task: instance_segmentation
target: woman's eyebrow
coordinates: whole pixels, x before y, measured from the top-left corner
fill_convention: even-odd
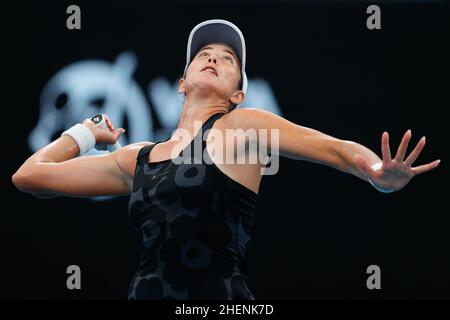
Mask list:
[[[232,55],[234,57],[235,61],[239,61],[238,60],[235,54],[231,50],[227,49],[223,49],[223,51],[228,53]],[[200,49],[197,54],[197,55],[201,53],[202,51],[207,50],[212,50],[215,48],[209,47],[205,47],[201,49]]]
[[[226,52],[230,54],[234,57],[235,61],[239,61],[238,60],[235,54],[231,50],[227,49],[223,49],[224,52]]]
[[[210,49],[214,49],[211,47],[205,47],[201,49],[197,52],[197,55],[201,53],[202,51]]]

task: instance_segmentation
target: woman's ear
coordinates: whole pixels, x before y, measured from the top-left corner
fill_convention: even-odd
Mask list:
[[[229,100],[232,104],[239,105],[244,100],[245,96],[244,92],[241,90],[236,90],[230,98]]]
[[[178,82],[178,93],[180,94],[185,93],[184,82],[185,79],[184,78],[180,78]]]

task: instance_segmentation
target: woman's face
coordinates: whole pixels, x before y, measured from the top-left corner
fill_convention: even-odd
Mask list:
[[[220,97],[229,100],[236,92],[240,92],[239,84],[241,78],[239,61],[232,48],[226,45],[217,43],[213,43],[205,46],[199,50],[188,67],[185,77],[180,83],[180,88],[179,92],[185,92],[187,95],[192,88],[212,90]]]

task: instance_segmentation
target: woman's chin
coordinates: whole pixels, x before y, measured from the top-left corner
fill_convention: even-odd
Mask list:
[[[220,90],[217,81],[213,81],[216,79],[200,79],[194,84],[193,88],[194,88],[200,92],[210,92],[208,93],[214,92]]]

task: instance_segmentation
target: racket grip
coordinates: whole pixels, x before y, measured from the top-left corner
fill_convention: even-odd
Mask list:
[[[91,120],[92,121],[98,126],[102,127],[103,128],[107,128],[106,122],[102,114],[97,114],[92,117]],[[110,144],[106,145],[107,148],[109,152],[112,152],[117,150],[121,148],[121,146],[119,142],[117,140],[114,144]]]

